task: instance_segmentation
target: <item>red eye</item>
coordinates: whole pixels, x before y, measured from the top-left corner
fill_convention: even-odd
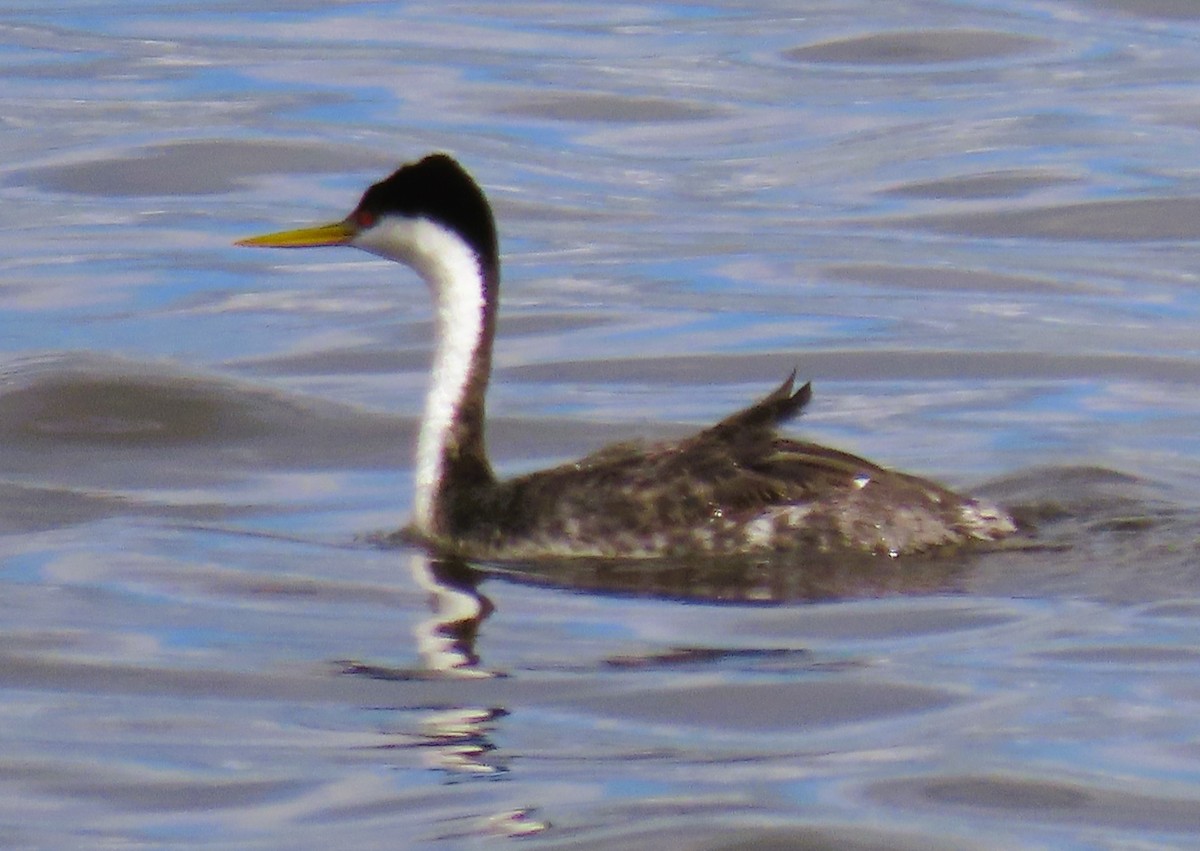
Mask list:
[[[376,217],[372,212],[365,210],[359,210],[354,213],[353,219],[356,225],[361,229],[366,229],[372,227],[376,221]]]

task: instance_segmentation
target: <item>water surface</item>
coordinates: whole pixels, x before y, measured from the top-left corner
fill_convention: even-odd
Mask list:
[[[1189,2],[1050,0],[654,4],[232,3],[77,2],[0,7],[0,60],[7,86],[0,144],[0,753],[0,841],[7,847],[490,847],[515,841],[537,848],[1170,848],[1200,845],[1200,611],[1197,287],[1200,16]],[[344,215],[367,183],[433,148],[454,152],[489,190],[501,225],[506,272],[488,438],[497,467],[510,474],[581,454],[616,438],[673,436],[732,411],[797,368],[817,389],[801,433],[1020,506],[1040,527],[1035,547],[936,564],[463,566],[374,543],[408,516],[413,443],[432,341],[428,296],[410,273],[353,251],[248,252],[234,238]]]

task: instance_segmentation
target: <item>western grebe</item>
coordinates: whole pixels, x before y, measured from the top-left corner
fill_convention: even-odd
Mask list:
[[[776,426],[800,413],[811,397],[810,384],[794,388],[794,374],[762,400],[685,440],[658,444],[624,443],[605,448],[574,463],[505,480],[495,477],[484,446],[485,395],[490,373],[500,277],[497,235],[491,209],[480,187],[452,157],[438,153],[405,165],[367,190],[349,217],[334,223],[240,240],[238,245],[288,248],[349,245],[412,267],[427,283],[435,300],[437,340],[430,387],[418,438],[413,519],[405,535],[438,553],[499,560],[551,557],[645,558],[695,556],[862,553],[892,556],[930,552],[998,539],[1015,531],[1013,520],[998,507],[955,493],[931,481],[889,470],[841,451],[778,436]]]

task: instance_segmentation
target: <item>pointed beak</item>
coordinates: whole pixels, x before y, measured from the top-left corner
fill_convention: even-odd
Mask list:
[[[348,219],[341,221],[313,227],[284,231],[238,240],[234,245],[251,247],[298,248],[348,245],[358,232],[353,222]]]

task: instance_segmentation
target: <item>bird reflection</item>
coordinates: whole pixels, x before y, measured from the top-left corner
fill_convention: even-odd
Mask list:
[[[417,584],[429,592],[430,616],[418,623],[414,631],[416,647],[428,673],[441,676],[486,678],[496,675],[482,666],[475,645],[480,625],[495,609],[491,601],[477,590],[481,574],[459,560],[437,559],[415,552],[409,559],[410,571]],[[488,706],[452,705],[424,713],[421,728],[426,746],[424,752],[426,764],[457,777],[479,776],[486,777],[503,774],[507,769],[497,757],[490,736],[495,721],[507,713],[502,709]]]
[[[415,644],[422,663],[418,668],[393,667],[354,662],[341,662],[343,673],[399,682],[470,678],[483,679],[499,675],[482,666],[475,645],[480,625],[494,610],[492,602],[477,590],[481,574],[461,561],[437,559],[420,552],[409,555],[409,569],[416,583],[429,592],[430,616],[418,622],[414,630]],[[445,772],[450,778],[493,777],[508,771],[490,738],[496,721],[507,714],[503,707],[455,702],[433,701],[422,707],[419,728],[415,734],[407,723],[404,732],[387,733],[382,749],[418,750],[426,766]],[[521,830],[530,830],[531,822],[521,822]]]
[[[413,550],[405,554],[413,581],[427,592],[428,615],[411,628],[420,665],[403,669],[347,662],[344,671],[377,679],[408,681],[485,679],[505,676],[487,666],[477,647],[481,625],[496,609],[478,587],[486,580],[568,589],[577,592],[716,602],[780,602],[944,589],[952,584],[964,562],[950,560],[898,562],[888,558],[809,560],[801,570],[793,564],[761,559],[682,561],[669,564],[575,560],[552,563],[473,566],[464,561]],[[464,692],[453,700],[422,700],[418,729],[405,722],[403,732],[388,733],[383,749],[417,749],[424,765],[445,773],[451,780],[500,777],[508,772],[507,760],[491,738],[508,710],[484,697],[491,691],[486,688]],[[543,823],[525,814],[504,828],[520,833],[542,829]],[[669,661],[693,661],[697,651],[689,651],[682,658],[676,650]],[[612,664],[639,664],[642,660],[617,659]]]
[[[431,616],[419,623],[415,631],[416,645],[423,662],[430,671],[463,676],[492,676],[481,665],[475,646],[480,624],[495,610],[492,602],[477,589],[481,574],[460,560],[432,558],[423,553],[413,553],[409,559],[410,572],[419,586],[430,592]]]
[[[417,623],[413,630],[416,648],[422,664],[418,668],[383,666],[354,661],[340,661],[344,673],[365,676],[375,679],[404,681],[450,677],[487,678],[501,675],[482,666],[475,647],[480,625],[495,610],[492,602],[477,589],[483,574],[459,560],[435,558],[416,551],[409,555],[409,569],[417,585],[429,592],[428,603],[431,615]]]
[[[813,602],[896,594],[937,593],[953,589],[974,556],[968,553],[960,557],[894,559],[883,556],[812,555],[799,563],[790,558],[701,558],[651,561],[577,559],[504,566],[490,565],[488,574],[512,583],[561,588],[576,592],[699,602],[721,602],[772,603]]]

